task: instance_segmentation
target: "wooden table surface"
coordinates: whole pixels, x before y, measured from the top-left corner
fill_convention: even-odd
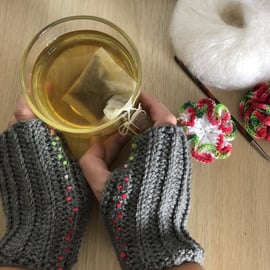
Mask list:
[[[168,34],[168,27],[175,4],[175,0],[64,0],[0,0],[0,87],[1,91],[0,106],[0,132],[4,131],[14,110],[17,98],[21,91],[18,77],[20,60],[24,49],[35,33],[50,22],[60,18],[72,15],[93,15],[103,17],[117,24],[131,36],[137,46],[143,62],[143,88],[149,93],[157,97],[167,105],[173,113],[177,115],[178,107],[187,100],[197,100],[203,96],[199,90],[175,64]],[[225,161],[216,161],[208,166],[193,160],[192,193],[192,209],[189,217],[188,228],[192,236],[203,245],[206,253],[205,268],[209,270],[270,270],[270,215],[269,211],[270,199],[270,181],[269,162],[259,155],[239,133],[233,144],[233,155]],[[113,248],[100,220],[100,216],[96,207],[89,224],[80,252],[76,270],[115,270],[120,269],[115,256]],[[243,92],[214,91],[218,98],[230,108],[234,115],[238,118],[238,104]],[[5,229],[5,217],[0,206],[0,231],[3,236]],[[264,147],[269,149],[269,145],[265,143]]]

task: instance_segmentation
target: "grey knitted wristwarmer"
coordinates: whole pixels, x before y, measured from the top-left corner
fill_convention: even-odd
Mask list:
[[[186,221],[190,206],[190,188],[191,162],[185,135],[180,127],[168,126],[164,127],[156,127],[133,139],[131,154],[127,163],[121,168],[114,171],[108,181],[102,197],[101,208],[105,223],[109,231],[119,259],[122,269],[129,270],[160,270],[175,265],[179,265],[185,262],[202,262],[204,255],[203,249],[189,235],[186,229]]]
[[[0,190],[7,221],[7,230],[0,242],[0,265],[17,266],[29,269],[64,270],[70,269],[76,260],[85,226],[89,216],[90,190],[76,162],[71,157],[62,138],[40,120],[18,123],[4,132],[0,137]]]

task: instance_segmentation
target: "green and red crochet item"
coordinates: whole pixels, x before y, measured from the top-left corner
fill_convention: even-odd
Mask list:
[[[244,121],[244,125],[247,132],[254,138],[260,139],[264,139],[270,142],[270,87],[268,82],[264,82],[257,85],[245,95],[242,99],[240,103],[240,113]]]
[[[183,126],[190,144],[192,156],[197,160],[204,163],[209,163],[217,159],[225,159],[232,153],[232,146],[230,142],[235,139],[236,131],[236,127],[226,106],[222,104],[216,104],[214,100],[209,98],[202,98],[196,103],[192,101],[187,101],[180,107],[179,112],[178,125]]]

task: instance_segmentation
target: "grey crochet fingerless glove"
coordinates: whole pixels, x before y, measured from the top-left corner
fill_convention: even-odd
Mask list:
[[[107,183],[101,203],[101,209],[106,226],[109,231],[123,270],[160,270],[175,265],[179,265],[185,262],[202,262],[204,255],[202,248],[191,238],[186,230],[186,221],[190,205],[190,188],[191,162],[185,135],[180,127],[166,126],[152,129],[133,140],[131,154],[127,163],[121,168],[114,171]]]
[[[70,269],[76,260],[84,230],[88,219],[90,200],[90,190],[76,162],[72,159],[60,137],[44,123],[39,120],[18,123],[3,133],[0,137],[0,190],[7,221],[7,230],[0,242],[0,265],[18,266],[29,269],[64,270]]]

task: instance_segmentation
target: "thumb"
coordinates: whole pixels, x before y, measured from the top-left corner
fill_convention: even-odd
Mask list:
[[[10,120],[9,122],[9,126],[10,126],[18,122],[19,121],[26,121],[31,120],[35,118],[37,118],[36,117],[32,111],[28,106],[25,101],[23,97],[20,95],[17,102],[16,109],[14,114]]]
[[[129,137],[124,137],[116,133],[108,138],[104,143],[97,142],[91,146],[87,152],[83,155],[79,161],[79,164],[87,181],[91,188],[97,199],[100,200],[105,185],[111,174],[111,172],[108,167],[113,160],[118,156],[125,143],[129,140]]]
[[[79,161],[79,165],[84,175],[84,176],[92,190],[95,196],[98,200],[100,200],[105,184],[111,173],[108,168],[107,165],[104,160],[105,156],[105,151],[104,147],[101,143],[97,142],[81,157]]]

